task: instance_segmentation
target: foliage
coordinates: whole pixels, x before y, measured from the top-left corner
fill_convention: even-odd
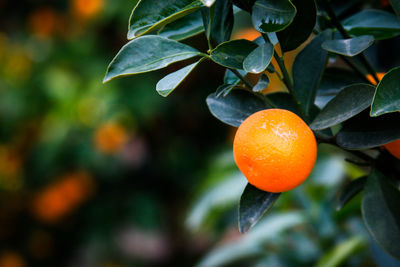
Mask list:
[[[368,174],[365,183],[352,183],[356,188],[346,189],[340,200],[340,208],[352,197],[365,190],[362,202],[363,219],[372,238],[378,245],[393,257],[400,259],[398,236],[400,225],[400,210],[397,204],[400,194],[398,187],[400,172],[396,166],[399,162],[380,147],[400,138],[400,96],[399,92],[400,74],[397,67],[387,71],[380,83],[374,69],[363,52],[376,41],[400,36],[400,21],[391,10],[367,9],[356,1],[350,1],[339,9],[328,0],[313,1],[267,0],[245,1],[163,1],[162,5],[171,5],[167,13],[157,0],[143,0],[138,2],[132,13],[129,38],[135,38],[124,46],[111,63],[106,74],[105,82],[117,76],[149,72],[177,62],[192,63],[160,80],[157,90],[166,97],[186,78],[190,76],[197,63],[187,59],[198,57],[226,69],[226,79],[222,85],[207,97],[207,103],[212,114],[222,122],[237,127],[248,116],[261,109],[270,108],[290,109],[301,116],[310,125],[321,144],[326,143],[339,148],[346,153],[354,155],[353,164],[362,166]],[[306,221],[302,214],[289,214],[268,218],[238,243],[220,248],[218,256],[210,255],[199,266],[221,265],[221,255],[241,258],[248,255],[259,256],[262,236],[256,233],[272,233],[262,229],[278,226],[277,232]],[[241,198],[239,214],[241,230],[246,231],[266,210],[270,209],[278,196],[246,187]],[[194,29],[200,34],[199,23],[190,24],[191,30],[181,31],[182,25],[178,21],[195,14],[200,8],[202,15],[203,27],[208,43],[208,51],[200,51],[186,44],[162,36],[163,26],[176,25],[175,31],[180,33],[179,41],[193,35]],[[234,19],[232,9],[248,12],[253,26],[261,35],[255,40],[229,40]],[[355,236],[340,244],[321,259],[318,266],[336,266],[365,243],[362,238]],[[274,95],[262,92],[259,85],[251,82],[249,73],[257,74],[266,91],[270,85],[264,74],[273,73],[285,84],[287,91]],[[335,66],[347,66],[337,70],[340,82],[328,85],[332,91],[329,104],[318,102],[318,97],[326,94],[327,76],[332,69],[332,61]],[[297,48],[305,42],[304,46],[295,59],[291,72],[285,64],[285,57],[289,51]],[[394,10],[398,12],[399,1],[391,0]],[[372,83],[367,78],[368,74],[374,78]],[[374,6],[379,6],[373,1],[367,1]],[[250,242],[253,237],[258,241]],[[142,12],[151,8],[151,12]]]

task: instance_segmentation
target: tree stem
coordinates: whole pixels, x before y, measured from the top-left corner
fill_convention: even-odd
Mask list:
[[[235,69],[233,69],[229,68],[229,70],[233,72],[244,84],[246,87],[247,88],[252,91],[253,87],[253,85],[243,76]]]

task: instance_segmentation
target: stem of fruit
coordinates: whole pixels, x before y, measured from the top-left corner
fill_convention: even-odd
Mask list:
[[[322,1],[327,12],[333,24],[345,39],[351,38],[351,37],[344,28],[343,26],[337,17],[333,9],[331,4],[331,0],[324,0]],[[362,64],[364,64],[367,69],[367,71],[371,74],[374,79],[376,83],[379,83],[379,80],[377,76],[376,77],[376,72],[365,56],[362,52],[358,57],[360,60]]]

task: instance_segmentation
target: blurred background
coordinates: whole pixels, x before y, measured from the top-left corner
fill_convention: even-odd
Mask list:
[[[305,185],[281,197],[270,214],[245,236],[239,234],[237,228],[237,205],[246,181],[234,166],[231,148],[235,130],[214,119],[207,109],[205,98],[221,84],[224,74],[223,69],[205,62],[166,100],[155,92],[156,81],[178,67],[174,66],[153,73],[119,79],[104,85],[102,81],[107,65],[125,42],[129,16],[137,1],[85,0],[30,0],[16,1],[0,0],[0,267],[55,266],[89,266],[112,267],[135,266],[294,266],[399,266],[394,260],[385,254],[369,239],[360,217],[360,198],[353,199],[340,213],[335,211],[335,199],[340,186],[365,174],[364,170],[345,161],[346,154],[328,146],[320,146],[318,162],[311,177]],[[258,36],[247,29],[249,21],[245,15],[238,14],[238,22],[235,26],[235,38],[253,39]],[[206,52],[208,46],[202,34],[184,41]],[[326,95],[319,98],[324,103]],[[330,87],[329,78],[325,85]]]

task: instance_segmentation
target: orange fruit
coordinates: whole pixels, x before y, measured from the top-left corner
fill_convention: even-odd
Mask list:
[[[123,147],[128,141],[128,135],[124,127],[117,123],[110,122],[102,125],[97,129],[94,138],[95,145],[98,150],[105,154],[114,154],[120,151]]]
[[[3,252],[0,256],[0,267],[25,267],[26,265],[26,264],[23,258],[18,254],[14,252],[10,251],[5,251],[7,252]]]
[[[233,33],[231,39],[245,39],[251,41],[255,40],[256,39],[261,36],[261,33],[256,30],[252,27],[248,28],[242,29]]]
[[[72,7],[74,12],[79,16],[83,18],[89,18],[94,16],[100,12],[103,7],[104,3],[104,0],[72,0]]]
[[[238,167],[247,179],[249,183],[261,190],[272,192],[284,192],[295,188],[304,182],[311,172],[316,161],[317,149],[316,139],[312,131],[302,119],[295,114],[287,110],[279,109],[267,109],[255,113],[250,116],[241,124],[236,133],[233,146],[234,159]]]
[[[375,80],[372,76],[371,74],[367,74],[366,77],[373,85],[377,85],[377,84]],[[386,73],[382,73],[378,72],[380,73],[376,73],[376,75],[380,82],[381,78],[382,79],[385,74]]]
[[[392,142],[391,142],[383,146],[393,155],[393,156],[399,159],[400,159],[400,139],[397,140]]]

